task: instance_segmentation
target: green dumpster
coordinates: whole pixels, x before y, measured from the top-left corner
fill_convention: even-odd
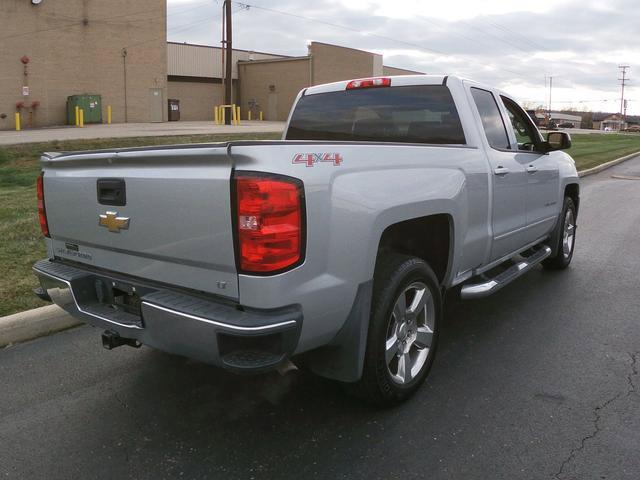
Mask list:
[[[67,97],[67,119],[69,125],[75,125],[75,107],[77,106],[84,110],[84,124],[91,124],[102,123],[102,103],[100,95],[95,95],[85,94],[83,95],[75,95]]]

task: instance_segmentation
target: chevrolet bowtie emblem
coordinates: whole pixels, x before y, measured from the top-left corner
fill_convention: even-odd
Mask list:
[[[108,211],[104,214],[99,214],[99,225],[107,228],[110,232],[119,233],[121,230],[129,228],[130,218],[126,217],[119,217],[117,212],[110,212]]]

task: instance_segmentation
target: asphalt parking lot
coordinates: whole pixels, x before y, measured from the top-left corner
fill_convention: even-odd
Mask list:
[[[377,410],[344,396],[338,385],[305,373],[251,377],[237,377],[198,363],[147,349],[102,350],[98,330],[83,327],[0,351],[0,478],[140,478],[239,479],[312,478],[387,479],[396,478],[475,479],[640,479],[640,276],[640,157],[584,180],[576,250],[572,268],[560,273],[536,269],[489,299],[464,302],[449,294],[439,353],[427,384],[412,400],[393,410]]]

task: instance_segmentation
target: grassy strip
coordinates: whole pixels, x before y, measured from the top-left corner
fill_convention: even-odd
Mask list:
[[[43,151],[87,150],[124,147],[255,139],[278,139],[280,134],[205,135],[160,137],[142,137],[111,139],[79,140],[18,145],[0,147],[0,316],[44,305],[30,291],[38,285],[31,271],[32,264],[46,255],[38,224],[35,202],[34,182],[40,170],[38,159]],[[640,151],[640,135],[594,134],[573,135],[573,146],[568,152],[575,160],[580,171],[635,152]]]
[[[225,141],[229,140],[278,139],[280,134],[269,133],[263,134],[213,135],[176,136],[164,137],[143,137],[108,139],[82,140],[13,145],[0,147],[0,317],[44,305],[31,291],[37,286],[37,282],[31,271],[31,267],[36,261],[45,257],[46,253],[39,227],[36,208],[35,189],[35,180],[40,171],[39,159],[42,152],[78,150],[106,149],[110,148]]]
[[[588,169],[618,158],[640,151],[640,135],[636,134],[577,134],[572,136],[572,148],[566,151],[574,158],[577,167],[579,171]]]

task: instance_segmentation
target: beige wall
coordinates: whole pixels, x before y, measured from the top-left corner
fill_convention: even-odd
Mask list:
[[[420,73],[382,65],[382,55],[313,41],[309,46],[309,56],[284,59],[247,61],[239,63],[240,100],[244,119],[250,100],[255,99],[264,113],[267,120],[286,120],[290,109],[299,91],[309,86],[356,78],[384,75],[403,75]]]
[[[353,78],[372,76],[381,65],[381,56],[368,52],[316,42],[312,42],[309,47],[309,57],[297,57],[274,61],[268,60],[239,63],[240,98],[243,112],[246,112],[250,100],[256,99],[267,120],[286,120],[292,105],[299,91],[309,86]]]
[[[415,71],[399,68],[387,66],[383,66],[383,75],[387,76],[402,75],[410,75],[423,74],[423,73]]]
[[[293,103],[300,90],[309,86],[310,66],[308,57],[300,57],[283,60],[243,62],[239,63],[240,102],[242,110],[242,118],[246,118],[246,114],[251,100],[255,100],[259,106],[259,110],[264,111],[264,120],[286,120]]]
[[[211,81],[176,80],[170,79],[168,82],[168,98],[180,100],[181,121],[194,121],[209,120],[213,121],[213,107],[224,103],[224,88],[222,84]]]
[[[128,122],[147,122],[151,120],[151,88],[161,88],[164,116],[166,120],[167,47],[166,40],[166,0],[71,0],[57,1],[45,0],[36,7],[26,0],[0,0],[0,113],[8,116],[0,122],[0,129],[14,128],[15,102],[24,101],[28,107],[36,100],[41,104],[35,109],[34,126],[66,124],[66,96],[78,94],[101,94],[103,102],[103,116],[106,120],[106,105],[113,105],[113,122],[123,122],[125,117],[124,76],[122,49],[126,47]],[[20,60],[23,55],[30,58],[26,78]],[[23,125],[28,126],[31,107],[23,110]],[[30,95],[23,98],[21,90],[26,83],[30,89]]]
[[[315,85],[355,78],[374,76],[375,58],[381,56],[368,52],[316,42],[312,42],[309,48],[309,52],[313,61],[312,70],[312,83]]]

